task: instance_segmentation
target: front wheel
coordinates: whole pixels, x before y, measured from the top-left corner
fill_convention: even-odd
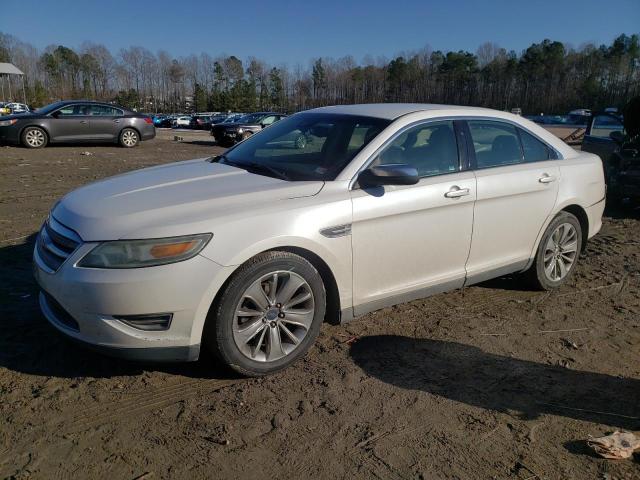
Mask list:
[[[575,269],[582,246],[583,241],[581,227],[578,220],[573,214],[563,211],[552,220],[542,237],[533,264],[525,274],[534,287],[544,290],[549,290],[557,288],[566,283]]]
[[[48,142],[48,137],[46,132],[42,129],[38,127],[28,127],[22,132],[21,141],[24,146],[28,148],[42,148],[46,146]]]
[[[233,276],[213,310],[213,316],[209,318],[205,335],[205,343],[222,361],[241,374],[249,376],[261,376],[284,369],[306,353],[317,337],[326,311],[326,295],[321,276],[312,264],[302,257],[288,252],[271,251],[258,255],[241,267]]]
[[[126,128],[120,133],[119,141],[120,145],[126,148],[131,148],[136,146],[139,142],[139,136],[136,130],[130,128]]]

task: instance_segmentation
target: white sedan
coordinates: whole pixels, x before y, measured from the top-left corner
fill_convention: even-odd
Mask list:
[[[174,128],[187,128],[190,126],[191,116],[179,116],[174,119],[173,124]]]
[[[323,321],[346,321],[377,309],[509,274],[522,273],[536,289],[556,289],[571,277],[588,240],[600,230],[606,190],[599,157],[570,148],[552,134],[519,116],[487,109],[417,104],[381,104],[326,107],[299,113],[270,126],[217,157],[163,165],[96,182],[73,191],[56,204],[40,232],[34,254],[36,278],[41,287],[40,306],[48,320],[64,334],[113,354],[142,360],[196,360],[202,347],[210,349],[224,362],[245,375],[264,375],[284,368],[303,355],[313,343]],[[282,144],[296,132],[305,132],[310,141],[300,150]]]

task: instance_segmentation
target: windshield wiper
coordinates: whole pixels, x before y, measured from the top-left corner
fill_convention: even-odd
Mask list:
[[[245,170],[251,173],[264,174],[281,179],[281,180],[290,181],[289,176],[284,172],[271,166],[254,162],[245,163],[230,161],[224,154],[213,158],[211,163],[216,162]]]
[[[269,176],[274,176],[282,180],[289,181],[290,179],[286,173],[269,165],[251,162],[246,164],[242,163],[237,165],[241,168],[244,168],[253,173],[260,173],[264,174],[265,172],[272,174]]]

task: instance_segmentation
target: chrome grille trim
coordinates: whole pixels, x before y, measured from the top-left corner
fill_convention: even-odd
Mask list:
[[[53,272],[57,271],[70,255],[81,245],[82,241],[80,237],[74,232],[63,225],[50,216],[41,228],[37,243],[37,248],[39,257],[49,269]]]

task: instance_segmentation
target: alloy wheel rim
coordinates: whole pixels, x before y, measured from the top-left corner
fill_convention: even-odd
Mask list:
[[[275,271],[262,276],[251,284],[244,292],[234,312],[233,325],[233,335],[236,345],[244,356],[257,362],[273,362],[292,354],[298,347],[307,335],[313,322],[315,307],[313,292],[306,280],[293,271]]]
[[[39,130],[33,129],[35,130],[29,130],[26,134],[26,140],[29,145],[33,147],[38,147],[44,145],[44,133]]]
[[[137,142],[137,138],[135,133],[131,131],[128,131],[123,134],[123,142],[128,146],[133,146]]]
[[[576,229],[571,223],[564,223],[559,225],[548,239],[546,243],[543,257],[545,274],[549,280],[556,282],[565,278],[574,266],[578,251],[578,237]]]

